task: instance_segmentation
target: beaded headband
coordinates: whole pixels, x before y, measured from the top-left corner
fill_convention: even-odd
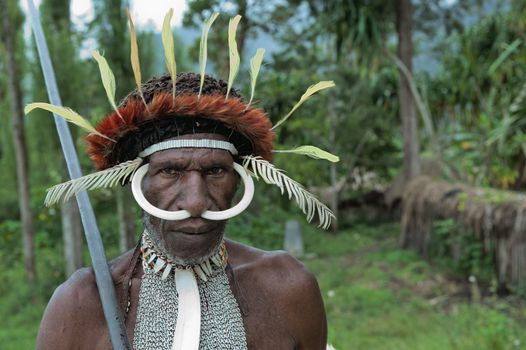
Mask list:
[[[233,155],[238,155],[238,152],[236,148],[232,143],[224,141],[207,139],[180,139],[176,140],[168,140],[157,143],[147,148],[143,151],[139,153],[139,157],[144,158],[149,156],[154,153],[159,151],[164,150],[175,148],[205,148],[220,149],[225,150],[229,152]]]

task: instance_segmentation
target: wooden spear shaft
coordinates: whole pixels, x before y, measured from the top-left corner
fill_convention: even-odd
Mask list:
[[[84,190],[76,195],[79,208],[97,285],[113,348],[117,350],[128,350],[130,347],[120,309],[118,304],[105,253],[93,210],[87,194]],[[35,39],[49,99],[52,104],[62,106],[53,68],[37,10],[32,0],[28,0],[28,6],[30,14],[32,28]],[[71,180],[82,176],[79,162],[69,128],[65,120],[54,114],[55,123]]]

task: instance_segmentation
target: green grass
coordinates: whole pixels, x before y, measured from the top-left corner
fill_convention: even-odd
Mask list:
[[[306,229],[305,242],[308,252],[314,253],[315,257],[303,260],[317,276],[324,297],[328,318],[330,342],[338,349],[434,349],[491,350],[524,348],[526,344],[526,334],[522,330],[526,325],[524,306],[519,302],[521,312],[516,307],[516,300],[511,304],[489,297],[481,304],[470,303],[468,297],[454,297],[460,287],[447,278],[446,271],[441,271],[423,260],[414,252],[397,249],[397,238],[399,230],[398,225],[381,225],[375,227],[359,225],[342,232],[338,235],[326,235]],[[438,299],[446,302],[437,303]]]
[[[382,224],[377,226],[357,225],[336,235],[319,231],[309,226],[304,226],[304,235],[306,255],[302,260],[317,276],[325,302],[329,327],[329,341],[338,349],[387,349],[391,350],[436,349],[482,350],[519,349],[526,347],[526,332],[520,331],[526,327],[526,306],[516,298],[503,300],[492,296],[485,297],[481,303],[469,303],[469,293],[461,293],[464,283],[449,277],[450,271],[446,271],[442,265],[433,266],[411,251],[400,250],[397,246],[398,225]],[[60,266],[63,258],[52,254],[53,248],[39,249],[37,258],[41,283],[34,296],[27,288],[22,277],[22,265],[16,261],[12,268],[3,272],[3,282],[0,286],[0,347],[5,350],[14,349],[32,349],[44,307],[53,289],[63,279]],[[255,243],[263,248],[275,248],[281,245],[281,226],[276,219],[270,224],[255,220],[233,222],[229,229],[230,237],[248,243]],[[272,231],[267,235],[260,233],[266,230]]]

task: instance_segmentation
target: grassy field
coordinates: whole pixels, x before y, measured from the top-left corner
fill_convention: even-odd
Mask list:
[[[336,236],[323,236],[311,233],[306,235],[306,247],[315,257],[303,260],[315,272],[318,277],[326,305],[329,327],[329,340],[338,349],[426,349],[471,349],[475,350],[526,349],[526,309],[524,304],[517,296],[502,300],[490,295],[475,303],[470,301],[472,287],[461,278],[448,271],[433,266],[414,253],[397,248],[398,225],[365,226],[359,225]]]
[[[303,260],[318,278],[326,304],[329,326],[329,341],[338,349],[432,349],[493,350],[526,348],[526,332],[520,331],[526,327],[526,306],[518,297],[500,299],[488,294],[476,302],[471,302],[472,288],[464,279],[443,268],[432,265],[411,252],[398,249],[396,241],[399,230],[397,225],[385,224],[376,226],[358,225],[337,235],[325,234],[310,228],[305,228],[305,244],[307,253]],[[60,277],[60,261],[53,260],[50,250],[40,250],[38,254],[40,275],[50,277],[46,283],[39,287],[39,294],[33,302],[29,292],[23,285],[20,266],[2,272],[4,282],[0,287],[0,344],[2,349],[32,349],[40,320],[46,301]],[[273,241],[266,241],[270,247],[280,244],[276,234]],[[234,229],[231,237],[235,238],[242,231]],[[237,238],[250,242],[251,238],[245,235]]]

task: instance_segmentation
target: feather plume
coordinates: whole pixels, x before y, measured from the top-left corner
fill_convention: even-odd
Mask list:
[[[273,150],[273,153],[288,153],[304,155],[308,156],[315,159],[322,159],[327,160],[331,162],[339,162],[340,158],[339,157],[312,145],[304,145],[298,147],[294,149],[286,150]]]
[[[251,88],[251,94],[250,99],[247,106],[250,105],[253,99],[254,95],[257,78],[259,73],[265,52],[265,49],[261,48],[258,48],[255,55],[253,57],[250,62],[250,66]]]
[[[84,129],[90,133],[95,134],[111,141],[116,143],[116,141],[110,138],[99,132],[83,117],[76,112],[71,109],[67,107],[56,106],[48,103],[35,102],[37,103],[31,103],[27,105],[24,110],[25,114],[27,114],[37,108],[46,110],[53,113],[74,124]]]
[[[299,101],[294,106],[288,114],[272,127],[272,131],[279,126],[287,120],[294,112],[296,110],[307,100],[313,95],[319,91],[336,86],[333,81],[321,81],[316,84],[311,85],[301,97]]]
[[[165,60],[167,68],[171,76],[172,82],[172,95],[175,99],[176,85],[176,63],[174,49],[174,41],[170,25],[173,14],[173,9],[170,9],[166,15],[164,19],[162,31],[162,39],[164,50]]]
[[[236,33],[238,25],[241,19],[241,15],[236,15],[235,17],[230,19],[229,23],[228,34],[228,40],[230,63],[230,67],[228,80],[227,91],[225,99],[227,99],[229,95],[231,89],[236,76],[239,70],[240,62],[240,56],[238,50],[236,39]]]
[[[120,181],[123,185],[127,179],[130,178],[143,162],[142,158],[138,157],[136,159],[121,163],[111,168],[68,181],[54,186],[48,189],[46,197],[44,202],[46,206],[50,206],[60,201],[60,200],[65,201],[80,192],[100,188],[111,187],[115,186]]]
[[[116,84],[114,75],[107,62],[105,58],[96,50],[92,54],[93,58],[97,61],[101,77],[102,83],[107,95],[108,100],[112,107],[121,119],[124,120],[117,107],[115,102],[115,98]]]
[[[284,174],[282,170],[278,169],[272,164],[265,160],[259,157],[249,156],[244,156],[243,165],[246,170],[250,169],[258,180],[260,176],[266,183],[276,185],[280,190],[282,194],[286,191],[290,200],[294,196],[294,199],[306,216],[309,222],[312,220],[317,212],[319,222],[318,226],[328,230],[332,221],[336,218],[330,209],[313,195],[307,191],[304,187]]]
[[[137,38],[133,22],[129,9],[126,8],[126,12],[128,16],[130,27],[130,50],[131,48],[130,55],[131,63],[134,76],[137,87],[142,100],[147,110],[148,108],[142,91],[141,84],[141,79],[142,81],[141,74],[140,65],[139,52]]]
[[[198,97],[200,97],[202,92],[202,88],[204,83],[204,77],[206,69],[207,53],[207,44],[208,34],[211,27],[213,23],[219,15],[219,13],[213,13],[204,23],[200,44],[199,64],[200,66],[200,85]]]

